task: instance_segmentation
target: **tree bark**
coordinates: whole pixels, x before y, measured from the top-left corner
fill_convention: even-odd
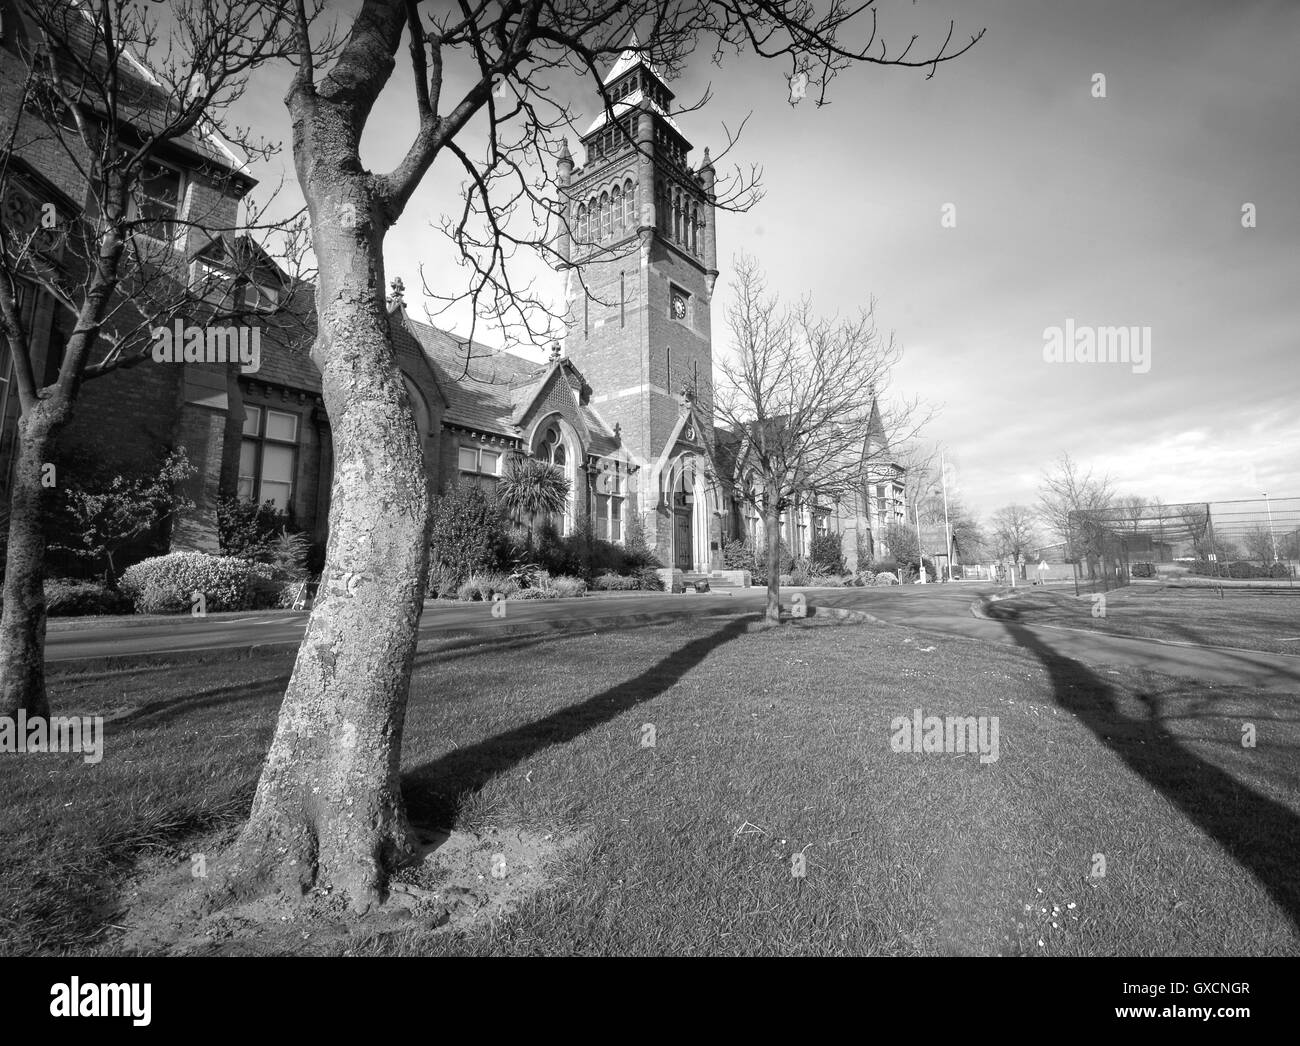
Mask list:
[[[780,512],[769,511],[765,518],[767,553],[767,568],[768,578],[766,608],[765,613],[766,621],[772,624],[780,624]]]
[[[45,577],[45,488],[42,484],[42,466],[47,463],[57,427],[48,416],[49,407],[39,404],[19,419],[17,427],[18,454],[11,499],[3,613],[0,619],[0,715],[14,717],[21,708],[30,716],[49,716],[49,708],[44,672],[46,606],[43,585]]]
[[[288,687],[248,822],[235,849],[229,884],[237,894],[271,883],[304,891],[313,886],[341,892],[358,912],[382,901],[387,875],[414,852],[400,786],[401,740],[428,561],[429,493],[417,431],[393,349],[382,299],[371,289],[351,280],[354,273],[382,272],[381,255],[344,257],[321,254],[321,270],[335,270],[340,291],[319,312],[319,335],[313,354],[322,370],[323,395],[332,426],[334,462],[325,571]]]
[[[326,564],[247,823],[215,884],[220,895],[246,896],[273,887],[304,891],[314,886],[343,896],[357,913],[383,902],[388,875],[415,852],[399,783],[402,733],[427,574],[430,495],[418,431],[392,343],[384,295],[383,239],[390,219],[381,213],[371,176],[355,164],[355,130],[346,106],[329,105],[305,92],[290,93],[296,167],[310,210],[319,274],[316,304],[317,338],[311,354],[322,373],[322,394],[330,421],[334,455]]]

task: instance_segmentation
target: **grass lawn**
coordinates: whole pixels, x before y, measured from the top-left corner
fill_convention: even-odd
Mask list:
[[[1094,597],[1051,592],[1033,591],[1019,595],[1009,605],[1020,611],[1020,619],[1028,624],[1047,624],[1090,629],[1106,633],[1179,642],[1234,647],[1277,653],[1300,654],[1300,588],[1268,591],[1223,590],[1222,597],[1216,588],[1170,587],[1135,585],[1105,595],[1105,617],[1093,617]]]
[[[517,829],[577,839],[549,866],[546,884],[509,913],[468,928],[374,933],[361,927],[323,950],[356,954],[1300,954],[1300,765],[1300,698],[1257,695],[1139,673],[1099,672],[1032,652],[875,626],[802,624],[771,633],[747,633],[742,622],[710,620],[602,632],[484,640],[450,638],[417,665],[405,739],[406,790],[413,818],[422,825],[485,832]],[[56,712],[111,715],[102,763],[87,766],[78,755],[0,755],[0,785],[9,799],[0,813],[0,951],[114,952],[123,885],[138,867],[181,866],[244,816],[292,661],[280,656],[134,671],[53,676]],[[1000,758],[982,765],[977,755],[896,753],[890,748],[891,718],[924,714],[999,717]],[[1257,747],[1240,744],[1245,720],[1256,725]],[[806,876],[791,874],[796,852],[806,859]]]

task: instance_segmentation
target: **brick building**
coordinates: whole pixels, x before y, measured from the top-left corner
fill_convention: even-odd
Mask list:
[[[545,363],[476,345],[410,317],[397,279],[389,302],[392,336],[419,427],[431,488],[439,492],[455,481],[495,485],[511,452],[542,457],[564,470],[573,491],[560,523],[567,532],[588,512],[600,537],[622,542],[635,512],[662,564],[687,573],[718,571],[724,541],[748,535],[761,542],[763,525],[732,496],[738,476],[735,435],[713,424],[712,292],[718,275],[713,170],[707,153],[692,167],[691,146],[667,111],[672,95],[656,69],[630,50],[612,66],[604,80],[614,100],[613,121],[602,111],[582,136],[583,164],[566,154],[559,159],[557,190],[571,207],[571,222],[558,247],[566,265],[570,325],[565,342]],[[183,446],[198,469],[188,491],[195,508],[161,539],[173,547],[217,549],[216,505],[223,494],[273,502],[317,543],[326,539],[332,465],[330,426],[322,404],[319,372],[310,357],[313,315],[309,293],[263,323],[260,369],[245,374],[236,366],[200,363],[145,364],[86,385],[74,424],[64,437],[70,453],[94,455],[108,444],[124,459],[149,462],[164,447]],[[189,279],[219,277],[238,243],[194,238],[183,222],[199,211],[234,218],[239,199],[254,185],[220,142],[195,141],[171,155],[150,201],[164,241]],[[795,554],[806,554],[816,531],[842,532],[849,565],[856,564],[864,533],[877,536],[864,555],[883,555],[878,536],[902,510],[902,468],[881,464],[870,488],[842,505],[792,510],[782,524],[783,536]],[[52,361],[66,330],[40,292],[28,303]],[[269,262],[248,290],[249,302],[275,302],[286,290]],[[52,156],[30,168],[56,172],[59,192],[80,207],[85,193]],[[4,441],[11,440],[14,406],[5,404]],[[875,442],[884,441],[877,415]],[[37,199],[53,189],[39,184]]]

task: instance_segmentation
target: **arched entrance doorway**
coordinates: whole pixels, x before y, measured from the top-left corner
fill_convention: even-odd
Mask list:
[[[710,499],[701,464],[693,454],[685,454],[675,459],[666,474],[664,486],[664,500],[670,512],[669,528],[672,567],[688,573],[709,571]]]

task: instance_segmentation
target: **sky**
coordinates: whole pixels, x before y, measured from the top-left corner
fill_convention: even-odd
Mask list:
[[[1293,1],[1109,0],[880,0],[879,26],[892,51],[916,32],[915,53],[933,53],[955,19],[955,42],[986,30],[972,50],[935,71],[864,64],[835,79],[824,108],[807,98],[792,106],[785,68],[751,56],[727,57],[720,68],[701,52],[670,85],[683,103],[711,90],[708,106],[677,119],[697,151],[726,142],[726,128],[746,127],[727,160],[761,167],[764,198],[747,212],[717,215],[719,279],[714,301],[714,358],[726,351],[730,264],[742,252],[756,257],[772,289],[789,301],[807,295],[824,315],[849,314],[875,299],[877,320],[904,348],[888,396],[922,399],[935,412],[924,438],[945,448],[961,499],[983,516],[1010,502],[1034,503],[1044,471],[1063,453],[1112,479],[1118,492],[1176,501],[1300,495],[1300,120],[1300,5]],[[387,240],[386,274],[404,279],[408,308],[422,316],[421,278],[444,292],[463,289],[465,277],[435,227],[461,204],[463,171],[447,155],[436,162]],[[298,205],[283,98],[289,69],[260,70],[231,117],[287,144],[281,157],[252,165],[262,193],[285,178],[279,210]],[[374,171],[394,167],[416,128],[406,45],[363,139],[363,162]],[[1149,328],[1147,362],[1048,361],[1048,328]],[[590,85],[575,78],[555,88],[591,117],[598,110]],[[468,330],[464,311],[431,319],[448,329]],[[475,124],[463,144],[482,149],[482,124]],[[1254,227],[1242,225],[1245,205],[1253,204]],[[356,3],[339,0],[336,14],[343,19]],[[445,90],[465,86],[454,69]]]

